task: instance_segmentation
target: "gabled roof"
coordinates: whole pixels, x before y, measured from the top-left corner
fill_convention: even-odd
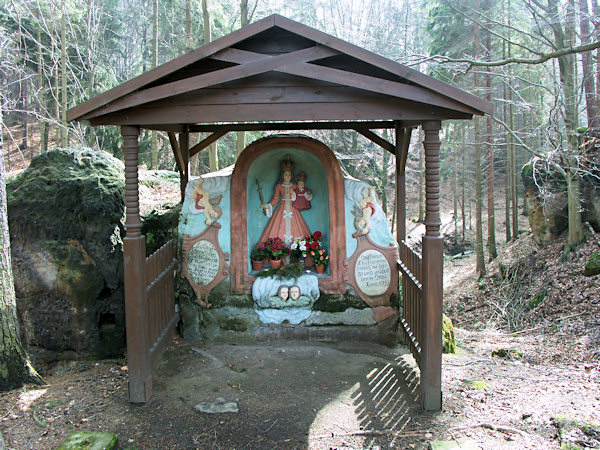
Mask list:
[[[274,14],[164,64],[70,109],[67,113],[68,121],[90,120],[91,124],[136,125],[167,129],[173,124],[187,125],[218,122],[386,120],[401,120],[419,123],[426,120],[465,119],[491,112],[491,104],[475,96],[400,64],[332,36],[278,15]]]

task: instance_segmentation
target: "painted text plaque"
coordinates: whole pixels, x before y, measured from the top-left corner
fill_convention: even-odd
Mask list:
[[[212,242],[205,240],[200,240],[191,247],[188,256],[188,271],[193,281],[200,285],[206,285],[212,282],[217,276],[220,263],[219,253]]]
[[[355,279],[360,290],[369,296],[376,296],[384,294],[389,288],[391,280],[391,271],[389,263],[384,254],[376,250],[371,249],[363,252],[358,258],[355,268]]]

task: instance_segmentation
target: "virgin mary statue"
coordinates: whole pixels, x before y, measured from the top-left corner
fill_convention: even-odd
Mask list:
[[[265,211],[266,215],[270,218],[260,237],[258,242],[261,243],[270,238],[280,237],[288,247],[296,238],[302,238],[311,233],[300,212],[292,204],[295,199],[295,191],[298,187],[293,181],[293,163],[290,155],[286,155],[286,157],[281,163],[281,176],[280,180],[276,185],[270,202],[260,204]]]

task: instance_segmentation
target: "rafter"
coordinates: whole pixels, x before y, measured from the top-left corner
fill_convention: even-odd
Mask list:
[[[355,132],[356,131],[365,137],[383,148],[393,154],[395,154],[396,150],[394,145],[379,136],[368,129],[364,128],[359,128],[355,128]]]
[[[183,174],[185,170],[185,166],[184,159],[182,154],[176,137],[174,132],[168,132],[169,141],[175,157],[176,162],[179,172]]]
[[[402,140],[400,143],[397,143],[400,152],[400,169],[401,175],[404,175],[405,171],[408,154],[412,131],[413,129],[409,127],[403,130],[405,131],[401,134]]]
[[[383,79],[318,65],[312,64],[305,61],[293,60],[291,62],[278,65],[272,69],[278,72],[320,80],[368,91],[433,105],[473,114],[477,111],[449,98],[440,95],[436,92],[416,86]],[[265,60],[265,54],[230,48],[213,55],[214,59],[237,64],[250,64]]]
[[[228,133],[228,130],[224,130],[222,131],[218,131],[213,133],[191,148],[190,147],[189,154],[190,158],[194,156],[201,151],[210,145],[215,142],[223,136]]]

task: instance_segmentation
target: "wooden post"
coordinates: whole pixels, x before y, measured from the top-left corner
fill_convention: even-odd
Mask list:
[[[184,171],[180,174],[181,194],[182,204],[185,198],[185,192],[190,175],[190,168],[189,145],[189,133],[186,125],[186,131],[179,134],[179,145],[181,153],[183,158],[184,166]]]
[[[421,359],[421,391],[422,405],[425,410],[441,410],[442,406],[441,379],[442,345],[443,248],[443,240],[440,234],[441,221],[440,214],[440,147],[439,132],[442,124],[438,121],[429,121],[422,124],[425,135],[423,143],[425,151],[426,214],[425,220],[426,232],[422,242],[423,272],[423,306],[422,323],[423,337]]]
[[[405,129],[401,128],[398,122],[395,122],[395,144],[396,166],[396,218],[397,222],[396,233],[396,238],[397,242],[404,241],[406,238],[406,198],[405,171],[402,162],[402,155],[405,131]]]
[[[126,236],[123,240],[124,264],[125,302],[129,390],[129,401],[133,403],[144,403],[150,398],[152,389],[152,381],[149,358],[148,329],[145,300],[145,284],[144,275],[145,253],[145,238],[141,233],[141,221],[139,210],[138,160],[139,152],[139,127],[133,126],[121,126],[121,132],[123,139],[123,149],[125,164],[125,194],[126,216],[125,224]]]

